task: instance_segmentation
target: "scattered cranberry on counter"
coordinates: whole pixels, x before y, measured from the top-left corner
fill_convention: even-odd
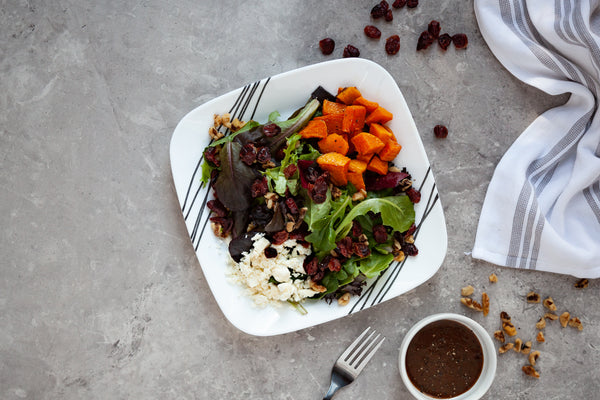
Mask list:
[[[436,125],[434,128],[434,134],[437,138],[442,139],[447,137],[448,135],[448,128],[443,125]]]
[[[329,38],[324,38],[319,42],[319,46],[321,50],[321,51],[324,55],[328,55],[332,53],[335,47],[335,43],[333,39]]]

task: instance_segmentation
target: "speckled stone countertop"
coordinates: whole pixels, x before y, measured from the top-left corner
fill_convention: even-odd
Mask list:
[[[398,374],[398,351],[404,334],[417,321],[432,313],[453,312],[471,316],[491,333],[499,327],[497,315],[502,309],[514,316],[522,339],[533,339],[540,310],[524,302],[524,294],[533,289],[581,318],[585,330],[563,329],[555,323],[545,329],[546,343],[540,345],[539,380],[528,379],[521,373],[524,357],[513,352],[499,356],[497,376],[485,399],[592,399],[598,395],[600,356],[600,282],[594,279],[586,290],[574,289],[574,277],[507,269],[476,261],[469,256],[483,199],[495,166],[515,138],[543,111],[566,100],[567,96],[551,97],[517,81],[495,59],[480,35],[470,0],[422,0],[417,8],[395,10],[393,22],[376,21],[385,36],[399,34],[402,48],[394,57],[385,54],[382,40],[368,40],[363,33],[373,1],[248,1],[216,0],[167,2],[152,0],[110,2],[61,0],[50,2],[31,0],[0,2],[0,384],[1,399],[320,399],[328,389],[331,366],[340,353],[368,324],[381,331],[388,339],[357,381],[336,394],[336,399],[409,399]],[[438,186],[449,232],[448,253],[438,273],[426,283],[408,293],[351,316],[292,333],[271,337],[252,337],[234,328],[222,314],[205,280],[182,219],[171,176],[168,144],[176,124],[188,111],[213,98],[261,78],[340,56],[346,43],[358,47],[362,57],[378,62],[392,74],[405,96],[425,146]],[[417,37],[433,18],[441,22],[442,31],[467,33],[470,46],[465,50],[415,52]],[[474,313],[459,304],[460,288],[468,284],[489,292],[491,299],[491,316]],[[320,54],[318,40],[332,36],[338,44],[331,57]],[[436,140],[431,130],[439,122],[449,127],[448,139]],[[492,286],[487,277],[494,271],[500,280]]]

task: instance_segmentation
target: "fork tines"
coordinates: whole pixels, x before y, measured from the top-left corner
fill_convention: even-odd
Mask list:
[[[342,361],[352,368],[359,372],[363,369],[366,364],[372,357],[379,348],[385,339],[385,337],[380,334],[375,330],[368,326],[364,332],[348,347],[340,357],[340,361]]]

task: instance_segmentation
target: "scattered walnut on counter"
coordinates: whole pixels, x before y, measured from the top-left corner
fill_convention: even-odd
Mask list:
[[[467,297],[464,297],[460,300],[463,305],[467,306],[467,307],[477,311],[483,311],[483,308],[481,304],[476,301],[472,299]]]
[[[589,280],[584,278],[579,280],[574,284],[574,285],[575,288],[580,289],[588,288]]]
[[[547,308],[552,311],[556,311],[557,309],[557,308],[552,298],[550,296],[543,301],[543,305]]]
[[[504,332],[510,336],[515,336],[517,333],[517,331],[514,325],[510,322],[504,322],[502,325]]]
[[[469,285],[464,287],[461,290],[461,295],[464,296],[469,296],[473,294],[474,293],[474,289],[473,286]]]
[[[492,283],[496,283],[498,282],[498,278],[495,273],[492,273],[489,277],[489,281]]]
[[[542,330],[540,329],[544,329],[546,326],[546,322],[544,317],[541,317],[539,321],[536,324],[536,328]]]
[[[486,316],[489,314],[490,302],[490,300],[488,294],[485,292],[483,292],[482,295],[482,307],[483,315]]]
[[[522,371],[528,376],[534,377],[535,378],[539,378],[540,376],[539,372],[534,369],[533,366],[529,365],[526,365],[522,367]]]
[[[538,359],[540,355],[540,352],[538,351],[534,351],[529,354],[528,359],[529,363],[533,366],[535,366]]]
[[[510,350],[514,347],[514,344],[512,343],[507,343],[505,344],[499,348],[499,354],[502,354]]]
[[[511,318],[507,312],[503,311],[500,314],[500,318],[502,322],[511,322]]]
[[[522,349],[522,341],[520,338],[516,338],[514,344],[513,350],[518,353],[520,353]]]
[[[545,342],[545,338],[543,332],[541,331],[537,333],[536,340],[539,343],[543,343]]]
[[[565,312],[560,315],[559,319],[562,326],[564,328],[566,327],[569,321],[570,315],[570,313],[565,311]]]
[[[528,303],[539,303],[541,298],[540,299],[540,295],[532,291],[527,294],[526,297]]]
[[[558,315],[557,315],[553,313],[545,313],[544,316],[544,318],[554,321],[558,319],[559,318]]]
[[[525,354],[529,354],[532,348],[532,342],[530,341],[528,341],[524,343],[521,348],[521,353]]]
[[[583,326],[579,318],[575,317],[573,317],[568,321],[568,325],[572,327],[574,327],[581,331],[583,330]]]
[[[498,330],[494,332],[494,338],[500,342],[503,343],[505,343],[505,338],[504,333],[500,330]]]

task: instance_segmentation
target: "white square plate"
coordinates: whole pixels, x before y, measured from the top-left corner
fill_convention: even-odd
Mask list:
[[[308,66],[258,81],[214,99],[192,110],[178,124],[171,139],[170,154],[174,183],[184,219],[204,275],[218,304],[229,321],[240,330],[253,335],[264,336],[287,333],[336,319],[363,310],[400,295],[425,282],[436,273],[444,259],[447,248],[447,234],[443,212],[429,162],[419,135],[402,93],[391,75],[377,63],[359,58],[345,58]],[[226,243],[215,237],[210,227],[209,211],[204,205],[213,195],[200,182],[201,171],[200,162],[203,150],[209,143],[208,129],[213,123],[213,115],[228,112],[244,121],[252,119],[262,123],[266,122],[270,112],[278,110],[283,120],[305,104],[313,90],[320,85],[335,95],[339,87],[356,86],[367,99],[374,101],[393,113],[393,119],[389,124],[403,148],[394,162],[400,168],[405,167],[412,176],[415,187],[421,191],[421,201],[415,205],[417,230],[415,237],[419,254],[400,263],[394,263],[378,278],[369,280],[360,297],[355,296],[347,306],[340,306],[335,302],[328,304],[324,301],[307,301],[303,304],[308,312],[305,316],[286,303],[279,306],[256,307],[252,300],[243,294],[243,287],[230,282],[226,274],[229,256]]]

